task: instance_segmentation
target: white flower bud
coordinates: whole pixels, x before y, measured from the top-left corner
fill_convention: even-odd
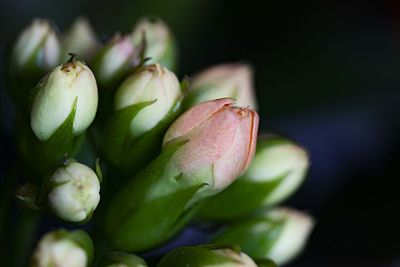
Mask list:
[[[176,49],[174,39],[168,27],[165,22],[160,19],[154,18],[142,18],[138,23],[132,33],[132,40],[135,47],[140,47],[143,42],[143,37],[145,42],[145,50],[144,57],[151,59],[146,63],[151,64],[158,63],[165,67],[170,69],[174,69],[176,64]]]
[[[75,20],[75,21],[69,30],[63,35],[61,40],[62,46],[62,54],[64,62],[69,58],[68,54],[73,53],[86,60],[91,60],[92,56],[93,57],[100,45],[97,39],[96,35],[89,22],[86,18],[80,17]]]
[[[51,266],[64,267],[83,267],[87,266],[88,262],[88,258],[85,250],[73,241],[67,238],[60,236],[59,232],[51,232],[53,233],[46,234],[40,241],[34,253],[33,258],[33,262],[32,267],[47,267]]]
[[[85,165],[75,162],[70,162],[66,165],[57,169],[50,179],[49,184],[51,190],[48,194],[48,203],[50,208],[57,216],[66,221],[73,222],[81,222],[88,218],[96,208],[100,200],[100,186],[98,178],[94,171]]]
[[[13,56],[13,63],[18,70],[22,69],[32,64],[44,69],[50,69],[58,64],[60,49],[59,39],[55,31],[49,21],[41,19],[35,19],[19,36],[15,45],[12,56]]]
[[[250,107],[256,110],[257,106],[253,84],[253,71],[250,65],[236,63],[232,63],[230,64],[223,64],[214,66],[203,71],[194,77],[191,82],[185,104],[188,107],[210,100],[227,97],[235,99],[238,106]]]
[[[115,109],[120,110],[129,106],[143,102],[151,101],[155,101],[155,102],[141,110],[133,119],[130,126],[130,131],[132,136],[138,136],[154,127],[162,120],[175,104],[181,95],[180,83],[174,73],[158,64],[146,66],[139,70],[126,80],[119,88],[115,97]]]
[[[94,76],[90,69],[80,61],[72,61],[57,67],[46,77],[40,86],[41,87],[33,102],[31,114],[31,126],[36,136],[43,141],[47,140],[64,122],[73,109],[76,101],[76,111],[73,123],[73,131],[74,135],[79,135],[87,129],[93,120],[95,116],[97,108],[98,100],[97,84]]]
[[[230,258],[234,260],[235,264],[231,262],[212,265],[207,265],[207,267],[257,267],[256,263],[246,254],[242,252],[238,252],[231,249],[218,249],[213,251],[217,253],[221,254]]]
[[[307,214],[293,209],[285,208],[278,208],[267,213],[267,216],[272,219],[283,220],[283,224],[282,229],[276,241],[269,251],[268,256],[272,259],[279,265],[283,265],[294,258],[302,251],[315,224],[313,218]]]
[[[264,141],[265,145],[262,142],[258,148],[253,161],[250,165],[243,178],[249,181],[260,182],[271,182],[277,179],[282,179],[270,194],[266,194],[264,202],[265,205],[273,205],[284,200],[296,191],[304,180],[309,164],[309,160],[307,152],[301,147],[287,140],[278,141],[275,145],[266,145],[271,143],[268,138]]]

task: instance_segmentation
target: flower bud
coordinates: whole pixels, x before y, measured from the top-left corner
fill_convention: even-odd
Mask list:
[[[158,64],[154,64],[142,68],[125,81],[118,90],[115,97],[115,108],[117,111],[142,102],[155,101],[155,102],[139,111],[139,112],[130,123],[130,132],[133,137],[140,135],[156,126],[166,115],[169,112],[181,95],[180,83],[174,73],[163,67]]]
[[[236,63],[229,64],[223,64],[214,66],[205,70],[194,77],[191,81],[184,105],[187,108],[206,101],[226,97],[235,98],[237,105],[246,107],[247,106],[255,109],[257,106],[253,84],[253,71],[250,65]]]
[[[60,48],[59,39],[55,30],[52,25],[48,20],[40,19],[35,19],[19,36],[12,51],[10,59],[10,67],[9,71],[10,79],[10,93],[19,109],[27,113],[29,110],[29,90],[35,86],[39,79],[58,64],[59,60]]]
[[[289,197],[299,188],[305,177],[309,164],[309,160],[307,152],[302,148],[289,140],[278,136],[271,136],[258,141],[256,154],[247,171],[229,187],[219,194],[207,200],[202,211],[202,215],[208,219],[223,220],[231,219],[245,214],[262,207],[274,205],[280,203]]]
[[[48,195],[48,204],[51,210],[60,218],[66,221],[73,222],[81,222],[89,219],[96,208],[100,200],[100,182],[95,172],[90,168],[83,164],[76,162],[68,162],[64,165],[56,170],[49,180],[48,185],[50,189]]]
[[[39,83],[38,91],[33,102],[31,114],[31,127],[37,138],[42,141],[49,139],[52,135],[65,121],[71,112],[75,112],[73,123],[73,133],[75,136],[81,134],[89,127],[95,116],[97,108],[98,96],[96,81],[92,72],[86,65],[79,61],[71,61],[57,67]]]
[[[135,61],[138,56],[135,49],[129,36],[121,36],[120,34],[116,34],[111,40],[97,55],[94,60],[94,72],[97,79],[100,87],[110,88],[119,84],[129,73],[133,69],[135,65]]]
[[[100,46],[95,33],[87,19],[83,17],[78,17],[74,22],[69,30],[65,33],[63,35],[61,39],[63,62],[69,59],[68,53],[72,53],[77,55],[85,60],[90,61]]]
[[[133,31],[131,35],[132,40],[135,47],[141,47],[144,43],[144,58],[151,58],[147,63],[151,64],[158,63],[167,68],[173,70],[176,68],[177,60],[177,54],[175,41],[173,36],[165,22],[158,18],[142,18],[138,23]]]
[[[233,107],[233,99],[223,98],[197,105],[185,113],[174,122],[167,132],[164,138],[164,145],[166,146],[170,143],[174,143],[178,141],[185,141],[185,143],[177,152],[174,156],[171,161],[180,172],[195,174],[204,168],[212,168],[213,178],[212,188],[217,191],[223,189],[236,179],[237,177],[245,171],[252,159],[254,154],[259,119],[257,113],[249,109],[240,107]]]
[[[227,246],[207,245],[201,245],[203,246],[180,247],[170,252],[163,257],[157,266],[158,267],[167,267],[172,266],[177,267],[196,266],[201,267],[205,266],[220,267],[257,267],[256,263],[248,256],[244,253],[236,250]]]
[[[287,208],[277,208],[256,217],[243,220],[230,226],[224,231],[218,235],[214,241],[219,244],[231,244],[240,246],[243,251],[256,260],[261,260],[269,258],[276,262],[279,266],[287,263],[292,260],[302,251],[313,228],[314,224],[313,218],[305,213]]]
[[[40,240],[34,252],[32,259],[32,267],[46,267],[50,266],[65,267],[83,267],[90,266],[93,255],[93,245],[91,239],[84,231],[80,230],[68,232],[68,231],[62,229],[48,233]]]
[[[20,35],[18,38],[12,53],[12,63],[15,71],[22,70],[30,66],[42,69],[46,71],[57,65],[59,59],[60,47],[58,36],[49,21],[42,19],[35,19]]]
[[[126,184],[112,201],[109,207],[105,222],[105,229],[111,246],[116,249],[135,252],[148,250],[165,241],[186,225],[188,221],[194,215],[196,203],[208,196],[215,194],[227,186],[246,169],[254,154],[258,123],[258,114],[250,109],[234,107],[232,99],[219,99],[199,104],[182,115],[171,125],[164,138],[164,144],[161,154]]]
[[[133,254],[130,254],[122,252],[112,252],[105,256],[100,265],[102,267],[146,267],[148,266],[145,261],[141,258]]]

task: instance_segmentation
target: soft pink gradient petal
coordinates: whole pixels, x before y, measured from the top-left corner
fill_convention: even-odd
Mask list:
[[[231,146],[221,158],[216,161],[214,166],[215,184],[215,188],[222,189],[231,184],[238,176],[244,172],[254,156],[258,125],[258,117],[257,113],[251,110],[240,108],[235,108],[236,112],[241,115],[240,122],[236,130],[235,137]]]
[[[230,106],[225,106],[210,117],[198,125],[190,132],[180,137],[184,140],[189,140],[177,154],[175,159],[178,164],[178,166],[183,172],[199,169],[208,165],[212,164],[224,155],[231,147],[235,137],[237,129],[240,123],[240,119]]]
[[[216,100],[208,101],[195,106],[190,109],[181,115],[170,127],[164,137],[163,143],[165,144],[173,139],[184,135],[200,124],[211,116],[223,107],[227,105],[232,105],[234,102],[234,100],[229,98],[222,98]]]

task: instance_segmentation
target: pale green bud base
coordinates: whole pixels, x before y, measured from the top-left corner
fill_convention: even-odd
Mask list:
[[[61,126],[44,142],[39,140],[35,135],[30,127],[28,121],[21,121],[19,127],[17,139],[18,139],[18,147],[27,167],[25,171],[28,177],[34,177],[38,183],[50,171],[54,170],[66,157],[73,157],[78,151],[84,139],[84,133],[78,136],[74,136],[73,131],[73,125],[76,109],[76,100],[69,115]]]
[[[181,99],[179,99],[161,121],[153,128],[137,137],[132,137],[130,131],[130,126],[131,122],[142,109],[152,105],[154,101],[139,103],[125,108],[114,113],[105,129],[105,133],[102,142],[104,155],[111,164],[114,169],[122,171],[121,176],[125,173],[131,174],[138,171],[158,155],[161,149],[162,138],[167,128],[181,112]],[[120,177],[116,177],[119,184],[123,182]]]
[[[105,218],[105,231],[107,239],[111,248],[132,252],[140,252],[147,251],[165,242],[184,227],[193,216],[197,206],[193,203],[193,199],[199,199],[198,191],[212,182],[212,173],[205,176],[191,177],[173,170],[171,166],[170,160],[176,151],[183,143],[170,146],[163,150],[162,154],[126,184],[122,188],[113,200],[108,208]]]

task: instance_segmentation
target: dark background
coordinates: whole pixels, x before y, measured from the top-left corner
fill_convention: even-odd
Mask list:
[[[254,65],[262,131],[271,130],[290,136],[309,149],[312,162],[310,174],[302,189],[289,201],[290,205],[307,210],[314,214],[318,222],[305,253],[291,266],[400,266],[400,174],[400,31],[400,1],[389,1],[276,1],[158,0],[154,1],[104,0],[33,1],[27,0],[0,0],[0,71],[4,73],[4,59],[7,53],[6,47],[35,16],[52,18],[63,31],[77,15],[87,15],[99,35],[104,41],[115,31],[128,32],[141,15],[158,15],[167,21],[175,33],[180,47],[180,75],[191,74],[211,64],[230,61],[245,61]],[[5,91],[5,83],[3,75],[0,80],[1,92],[1,166],[3,174],[14,159],[11,134],[13,110]]]

